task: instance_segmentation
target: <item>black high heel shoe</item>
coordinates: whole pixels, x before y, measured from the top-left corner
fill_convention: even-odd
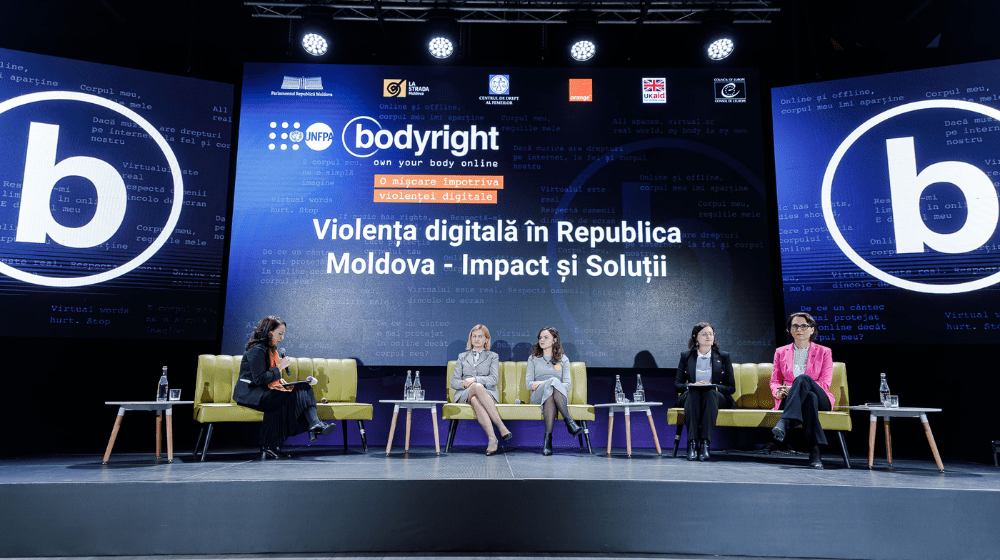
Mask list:
[[[261,447],[261,459],[262,461],[270,459],[272,460],[276,460],[281,458],[280,451],[271,448]]]
[[[326,436],[330,434],[335,430],[337,424],[333,423],[327,424],[322,421],[310,427],[309,432],[309,438],[311,442],[315,442],[320,434],[321,435]]]
[[[583,432],[583,427],[577,424],[574,419],[570,418],[566,418],[565,421],[566,426],[569,433],[574,436],[577,436]]]
[[[502,439],[506,442],[511,440],[513,436],[512,433],[513,432],[508,432],[506,435],[502,436]]]
[[[553,451],[552,446],[552,433],[546,433],[544,437],[543,446],[543,456],[548,456],[552,455]]]

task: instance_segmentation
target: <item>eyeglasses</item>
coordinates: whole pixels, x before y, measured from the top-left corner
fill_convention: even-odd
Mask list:
[[[790,330],[797,331],[803,331],[807,329],[812,328],[812,326],[807,324],[793,324],[790,326]]]

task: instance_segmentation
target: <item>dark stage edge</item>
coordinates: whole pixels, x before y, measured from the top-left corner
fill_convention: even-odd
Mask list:
[[[620,449],[611,457],[566,448],[544,458],[536,448],[514,448],[489,458],[478,448],[461,448],[439,456],[429,447],[385,455],[383,449],[370,448],[369,453],[312,447],[292,450],[293,458],[262,463],[249,455],[221,454],[199,463],[184,454],[170,464],[144,455],[117,454],[104,466],[99,455],[29,457],[0,460],[0,554],[4,557],[363,553],[567,553],[676,554],[797,558],[893,559],[996,558],[1000,547],[996,521],[1000,513],[1000,468],[945,461],[946,473],[939,473],[931,460],[897,460],[892,469],[879,461],[872,472],[856,457],[849,470],[834,456],[826,456],[826,471],[808,469],[804,455],[794,457],[738,453],[716,453],[711,463],[690,462],[642,449],[628,459]]]

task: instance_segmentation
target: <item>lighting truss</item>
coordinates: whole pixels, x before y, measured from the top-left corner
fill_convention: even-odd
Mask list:
[[[681,1],[659,0],[572,2],[568,1],[534,1],[454,0],[447,3],[446,8],[455,15],[459,23],[565,24],[583,12],[595,17],[597,24],[702,24],[710,15],[715,21],[721,13],[734,24],[751,24],[770,23],[770,16],[780,11],[773,0],[685,0]],[[252,17],[288,19],[298,19],[308,15],[320,14],[334,20],[353,21],[404,22],[425,22],[443,6],[440,0],[315,0],[298,2],[262,1],[245,1],[244,5],[250,7]]]

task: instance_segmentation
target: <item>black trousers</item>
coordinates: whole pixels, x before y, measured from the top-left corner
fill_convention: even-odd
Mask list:
[[[264,412],[263,423],[260,434],[260,446],[272,448],[282,445],[288,437],[307,431],[311,425],[306,416],[307,409],[316,407],[316,402],[312,387],[306,384],[294,385],[291,392],[272,390],[266,391],[256,409]]]
[[[795,378],[785,399],[781,401],[782,418],[785,422],[788,429],[801,424],[805,432],[806,442],[810,448],[818,444],[827,445],[827,440],[818,418],[818,411],[830,411],[832,407],[827,395],[814,379],[804,374]]]
[[[689,388],[684,403],[685,424],[687,429],[687,436],[689,441],[693,439],[710,439],[715,428],[719,409],[724,407],[726,403],[725,396],[713,387],[704,388]]]

